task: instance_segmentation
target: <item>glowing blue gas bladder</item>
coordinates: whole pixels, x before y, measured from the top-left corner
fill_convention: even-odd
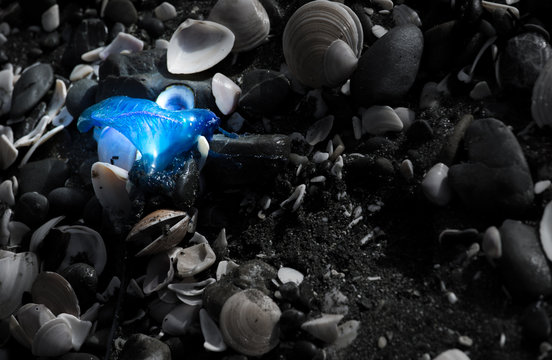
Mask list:
[[[115,96],[104,100],[86,109],[78,119],[77,128],[83,133],[95,126],[102,128],[108,126],[113,128],[125,136],[140,152],[145,166],[151,173],[165,169],[175,156],[192,149],[197,143],[199,137],[204,136],[209,140],[219,125],[219,118],[212,112],[206,109],[167,110],[162,108],[154,102],[146,99],[140,99],[123,96]]]

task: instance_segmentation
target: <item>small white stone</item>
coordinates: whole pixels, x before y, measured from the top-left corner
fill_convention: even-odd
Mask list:
[[[459,344],[466,347],[470,347],[473,345],[473,341],[470,337],[463,335],[461,336],[459,336],[458,341]]]
[[[443,352],[433,359],[436,360],[470,360],[468,356],[463,352],[457,349],[451,349],[444,352]]]
[[[4,35],[4,36],[8,36],[10,33],[11,29],[9,23],[5,22],[1,22],[3,23],[0,23],[0,33]]]
[[[172,19],[176,17],[177,16],[177,12],[175,7],[171,4],[167,2],[163,2],[154,9],[154,13],[157,18],[162,21],[164,21]]]
[[[15,204],[15,195],[12,180],[8,179],[0,183],[0,201],[5,203],[12,208]]]
[[[403,160],[400,166],[400,172],[403,177],[407,180],[411,180],[414,176],[414,171],[412,162],[408,159],[404,159],[406,160]]]
[[[378,348],[382,349],[386,347],[387,345],[387,338],[386,340],[385,336],[380,336],[378,339]]]
[[[446,293],[446,297],[450,304],[454,304],[458,302],[458,299],[454,292],[449,291],[449,292]]]
[[[387,29],[380,25],[374,25],[371,30],[373,34],[376,38],[380,38],[384,36],[388,31]]]
[[[85,61],[86,62],[94,62],[100,60],[100,53],[104,51],[105,48],[106,47],[102,46],[95,49],[89,51],[81,55],[81,60]]]
[[[17,158],[18,154],[18,150],[17,149],[5,134],[0,134],[0,169],[5,170],[14,163]]]
[[[281,267],[278,271],[278,278],[281,282],[283,284],[290,282],[295,283],[293,284],[300,285],[304,279],[304,275],[300,272],[292,268],[288,267]]]
[[[482,247],[483,251],[488,258],[493,259],[497,259],[501,257],[502,253],[502,249],[501,236],[499,230],[494,226],[490,226],[492,227],[487,228],[484,234],[482,241]]]
[[[415,116],[415,112],[411,109],[404,107],[398,107],[393,109],[395,112],[399,117],[403,124],[403,127],[405,130],[409,128],[415,120],[416,114]]]
[[[537,195],[542,193],[547,190],[551,188],[552,182],[549,180],[541,180],[543,181],[539,181],[534,184],[534,193]]]
[[[124,51],[133,52],[138,52],[142,50],[144,45],[143,41],[129,34],[123,32],[119,32],[116,37],[99,55],[101,60],[105,60],[109,55],[114,54],[118,54]]]
[[[487,82],[485,81],[481,81],[477,83],[476,83],[474,87],[471,91],[470,93],[470,97],[475,100],[481,100],[488,97],[492,95],[492,93]]]
[[[322,152],[318,151],[314,154],[312,159],[314,163],[321,163],[329,159],[329,154],[326,152]]]
[[[403,129],[403,124],[400,118],[392,108],[388,106],[383,106],[375,105],[363,111],[362,116],[362,133],[365,134],[380,135],[389,131],[398,132]]]
[[[59,6],[56,4],[54,4],[42,14],[41,19],[41,23],[43,28],[46,32],[50,32],[54,30],[60,25],[60,21]]]
[[[241,88],[231,80],[231,79],[220,73],[216,73],[212,79],[212,92],[215,99],[215,102],[220,111],[225,115],[231,114],[237,107],[241,93]]]
[[[158,49],[168,49],[169,43],[170,42],[164,39],[156,39],[155,42],[155,48]]]
[[[452,194],[448,182],[448,167],[442,163],[437,163],[428,171],[421,184],[423,192],[428,200],[437,205],[444,206],[450,202]]]
[[[74,67],[71,73],[69,78],[71,82],[75,82],[76,81],[85,78],[91,74],[92,74],[94,70],[92,66],[85,64],[79,64]]]
[[[394,5],[393,1],[389,0],[372,0],[372,4],[375,5],[384,10],[392,10],[394,6]]]
[[[12,96],[14,84],[14,77],[12,69],[6,69],[1,71],[0,72],[0,116],[6,114],[11,110],[11,106]]]

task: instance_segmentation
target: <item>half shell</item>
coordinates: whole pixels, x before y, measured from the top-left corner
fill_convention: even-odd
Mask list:
[[[34,302],[38,304],[44,304],[47,308],[51,310],[54,315],[65,313],[73,315],[77,317],[80,315],[80,309],[77,297],[73,289],[67,280],[60,275],[54,272],[42,272],[37,277],[32,286],[31,293]]]
[[[217,64],[221,61],[231,52],[234,45],[235,37],[231,30],[221,24],[211,21],[203,21],[191,19],[186,19],[175,31],[170,39],[167,51],[167,68],[171,73],[178,74],[188,74],[197,73],[208,69]]]
[[[208,243],[201,243],[181,250],[176,256],[176,266],[179,277],[190,277],[203,271],[213,265],[216,259],[216,255]]]
[[[265,41],[270,31],[270,23],[268,15],[261,3],[257,0],[219,0],[211,10],[209,14],[208,20],[221,24],[230,29],[235,36],[235,42],[232,51],[239,52],[251,50]]]
[[[9,316],[18,309],[21,304],[22,296],[25,291],[30,291],[33,283],[38,273],[38,263],[36,255],[32,252],[14,253],[5,251],[0,256],[0,318],[2,319]]]
[[[260,356],[267,353],[275,347],[279,341],[279,321],[281,316],[281,312],[278,306],[272,299],[256,289],[247,289],[239,292],[233,295],[225,302],[220,315],[220,329],[226,343],[235,350],[243,354],[250,356]]]

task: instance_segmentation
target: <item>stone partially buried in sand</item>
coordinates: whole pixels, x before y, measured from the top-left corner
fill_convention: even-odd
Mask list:
[[[18,117],[23,115],[37,104],[54,83],[54,74],[52,66],[48,64],[38,64],[27,69],[15,84],[13,92],[11,109],[10,114],[13,117]]]

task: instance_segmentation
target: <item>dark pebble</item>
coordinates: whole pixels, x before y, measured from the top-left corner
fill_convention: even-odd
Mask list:
[[[550,320],[547,313],[540,303],[533,303],[526,308],[522,316],[521,323],[525,337],[532,342],[537,343],[537,344],[547,340],[551,330]]]
[[[71,285],[77,296],[82,311],[84,311],[90,307],[95,301],[95,296],[98,283],[98,277],[94,267],[85,263],[75,263],[61,270],[60,273]]]
[[[70,352],[60,357],[59,360],[99,360],[101,359],[92,354],[86,353],[82,353]]]
[[[469,162],[451,166],[448,174],[449,182],[454,191],[458,194],[468,209],[490,217],[519,215],[529,208],[533,200],[533,181],[523,152],[514,134],[501,121],[492,118],[473,120],[467,130],[464,139],[468,152]]]
[[[165,360],[170,360],[171,358],[170,347],[161,341],[143,334],[132,334],[127,340],[124,345],[120,355],[120,360],[144,360],[148,359]]]
[[[96,196],[92,196],[88,201],[85,206],[83,210],[83,219],[86,225],[90,227],[95,229],[99,229],[102,223],[103,218],[102,213],[103,209]]]
[[[448,70],[456,63],[455,58],[458,53],[458,45],[459,41],[456,21],[449,21],[430,28],[424,32],[424,67],[428,69],[431,73],[441,74]]]
[[[177,180],[173,199],[179,208],[186,209],[190,208],[193,205],[199,194],[199,170],[194,159],[188,159]]]
[[[60,187],[52,190],[47,196],[50,207],[50,216],[53,217],[61,215],[65,215],[72,219],[77,219],[81,217],[83,212],[83,209],[87,201],[83,193],[77,189],[65,187]]]
[[[544,66],[552,55],[552,48],[543,36],[534,32],[526,32],[509,39],[501,54],[499,63],[499,72],[502,86],[507,90],[515,91],[530,95],[536,80]]]
[[[293,309],[284,310],[280,318],[280,327],[282,335],[288,338],[293,338],[300,329],[302,323],[306,321],[306,314],[299,310],[291,308]]]
[[[283,8],[279,4],[277,0],[260,0],[260,2],[266,10],[270,20],[270,29],[271,33],[281,33],[285,24],[284,20],[285,14]]]
[[[109,21],[114,22],[119,22],[127,26],[129,26],[137,22],[138,16],[136,9],[131,1],[127,0],[110,0],[105,9],[105,16]]]
[[[425,142],[429,140],[433,137],[433,130],[430,124],[425,120],[417,120],[412,123],[407,132],[408,139],[415,143],[421,143]]]
[[[158,37],[162,35],[165,29],[164,25],[162,21],[154,17],[150,16],[146,16],[139,22],[139,26],[148,32],[148,34],[152,37]]]
[[[313,288],[309,281],[304,281],[299,285],[300,293],[300,301],[303,306],[307,309],[313,310],[318,307],[318,300]]]
[[[298,288],[297,284],[296,284],[292,282],[282,284],[279,288],[279,290],[281,294],[283,299],[293,303],[299,300],[300,296],[299,288]]]
[[[14,216],[15,220],[20,221],[32,228],[36,228],[46,221],[49,208],[48,199],[44,196],[36,192],[26,192],[17,200],[14,210]]]
[[[51,65],[42,63],[32,67],[24,72],[15,84],[13,92],[11,109],[10,113],[12,117],[18,117],[23,115],[38,103],[54,83],[54,73]]]
[[[40,23],[41,17],[43,13],[56,3],[56,0],[18,0],[18,2],[25,15],[23,20],[29,23]]]
[[[392,176],[394,173],[394,168],[392,163],[389,159],[381,157],[379,157],[374,162],[376,174],[377,175],[386,176],[384,177]]]
[[[45,34],[40,38],[39,43],[42,49],[46,50],[50,50],[54,49],[59,46],[59,45],[61,41],[60,35],[57,31],[53,31],[53,32]]]
[[[111,27],[109,31],[109,39],[113,40],[119,33],[124,32],[125,32],[125,25],[119,22],[115,22]]]
[[[464,136],[467,129],[473,120],[473,115],[468,115],[462,117],[456,124],[453,132],[447,139],[443,146],[439,155],[439,161],[450,167],[457,157],[458,152],[460,143]]]
[[[239,106],[245,110],[257,114],[271,114],[277,111],[284,103],[290,91],[290,84],[288,79],[282,74],[272,70],[256,69],[245,74],[243,78],[243,82],[241,86],[242,91],[242,95],[239,102]]]
[[[5,63],[9,61],[9,57],[8,56],[4,50],[0,50],[0,63]]]
[[[510,220],[505,220],[499,229],[502,243],[502,256],[499,260],[500,269],[503,276],[503,281],[510,292],[514,295],[525,300],[537,299],[541,296],[547,297],[552,294],[552,276],[548,262],[543,252],[535,229],[518,221]]]
[[[322,360],[326,358],[324,351],[319,348],[311,342],[303,340],[300,340],[295,343],[293,348],[294,352],[294,356],[293,359],[301,359],[318,360]]]
[[[32,47],[27,51],[27,55],[32,59],[37,59],[41,56],[43,55],[43,51],[40,48],[36,47]]]
[[[351,77],[351,94],[356,102],[363,106],[369,106],[378,103],[391,103],[405,96],[413,84],[416,78],[424,45],[424,38],[419,28],[413,25],[407,25],[393,28],[366,50],[359,60],[357,68]]]
[[[21,167],[17,176],[19,184],[19,190],[21,193],[30,192],[37,192],[45,195],[55,188],[64,186],[65,181],[69,176],[69,168],[65,161],[52,158],[47,159],[31,162],[30,162]]]
[[[73,117],[73,118],[77,119],[84,110],[90,106],[95,104],[96,93],[98,88],[97,82],[91,79],[84,78],[73,83],[71,87],[68,89],[66,101],[66,107],[69,112]]]
[[[107,38],[107,29],[103,21],[99,19],[94,18],[90,19],[85,19],[76,26],[71,33],[70,39],[64,52],[61,61],[66,68],[71,69],[78,64],[82,63],[81,55],[89,51],[104,45]]]
[[[480,18],[483,13],[483,8],[480,0],[459,0],[454,2],[454,9],[456,17],[464,24],[462,25],[470,26],[477,22]]]

